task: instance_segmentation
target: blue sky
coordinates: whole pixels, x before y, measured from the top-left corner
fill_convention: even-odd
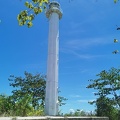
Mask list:
[[[95,79],[97,74],[104,69],[107,70],[113,67],[120,68],[120,54],[115,55],[111,52],[120,48],[120,44],[113,44],[113,38],[120,39],[120,31],[116,30],[117,26],[116,25],[120,26],[120,3],[114,4],[113,0],[74,0],[70,2],[67,0],[60,0],[61,7],[63,11],[63,17],[60,21],[60,40],[59,63],[59,87],[61,91],[61,95],[68,98],[67,104],[61,108],[62,112],[69,112],[70,109],[82,109],[87,111],[90,110],[95,110],[94,106],[89,105],[88,101],[94,100],[96,98],[93,93],[95,92],[94,90],[86,89],[86,86],[89,84],[88,79]],[[0,0],[0,55],[0,93],[10,94],[12,89],[9,85],[9,80],[8,82],[9,75],[13,74],[16,76],[24,76],[24,70],[33,73],[33,74],[38,73],[46,74],[47,62],[48,38],[48,19],[46,18],[44,12],[36,17],[33,23],[34,25],[33,27],[28,29],[26,26],[20,27],[16,19],[17,15],[20,11],[25,9],[24,4],[24,0]]]

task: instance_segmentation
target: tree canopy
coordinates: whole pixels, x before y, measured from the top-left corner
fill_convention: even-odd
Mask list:
[[[13,75],[11,75],[9,79],[10,83],[10,87],[11,86],[14,88],[16,88],[12,91],[14,100],[17,101],[23,98],[24,98],[25,95],[30,95],[32,98],[32,105],[34,108],[35,109],[38,105],[39,107],[39,104],[43,106],[44,106],[45,92],[46,76],[41,74],[32,75],[31,73],[25,72],[24,73],[25,77],[24,78],[20,77],[16,77]]]
[[[119,119],[115,119],[118,120],[120,119],[120,91],[119,93],[120,89],[120,69],[114,68],[114,67],[109,70],[108,71],[104,70],[100,72],[100,73],[96,75],[99,78],[92,80],[94,79],[89,80],[91,83],[87,87],[87,88],[91,88],[95,90],[97,92],[93,93],[95,94],[96,97],[97,95],[97,100],[90,102],[92,104],[96,104],[97,109],[96,112],[97,110],[97,115],[112,115],[107,113],[108,111],[113,113],[113,110],[117,110],[118,111],[117,115],[118,114]]]

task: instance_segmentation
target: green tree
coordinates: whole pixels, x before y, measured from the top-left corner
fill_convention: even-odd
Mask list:
[[[0,97],[0,115],[5,116],[7,115],[11,115],[13,113],[14,103],[11,99],[11,98],[12,97],[1,94]]]
[[[91,104],[96,104],[97,110],[96,108],[97,115],[101,116],[105,115],[107,116],[112,114],[108,114],[108,112],[110,113],[114,111],[115,115],[116,113],[116,109],[117,111],[118,116],[117,120],[119,120],[120,118],[120,92],[119,94],[120,88],[120,69],[112,68],[108,71],[104,70],[100,72],[100,73],[96,75],[99,78],[92,80],[89,81],[93,82],[86,87],[88,88],[92,88],[96,90],[97,92],[94,94],[98,97],[96,101],[91,102]]]
[[[31,105],[32,100],[30,99],[33,98],[29,95],[26,95],[20,99],[18,100],[20,101],[15,102],[14,109],[14,115],[17,116],[27,116],[27,115],[33,108]]]
[[[45,95],[45,91],[46,77],[43,75],[38,74],[34,75],[30,74],[32,73],[25,72],[25,74],[24,72],[25,76],[24,78],[20,77],[16,77],[12,75],[11,75],[9,79],[10,83],[10,87],[11,86],[15,88],[12,92],[13,93],[12,97],[16,102],[21,100],[22,98],[23,100],[26,95],[30,95],[32,97],[31,100],[32,107],[34,107],[34,109],[37,109],[37,106],[39,109],[39,105],[44,106]]]
[[[96,112],[97,114],[95,115],[100,116],[109,116],[109,119],[112,120],[118,120],[118,114],[117,116],[118,112],[118,108],[117,110],[114,106],[114,102],[113,104],[112,101],[108,98],[107,98],[104,96],[99,96],[101,97],[97,98],[96,103],[96,108],[97,106]]]
[[[7,112],[8,109],[6,108],[8,107],[7,103],[7,99],[5,95],[0,95],[0,115],[5,114],[3,113]]]
[[[10,96],[0,95],[0,116],[27,116],[40,115],[44,115],[43,108],[39,107],[40,108],[36,110],[32,107],[31,103],[32,101],[31,97],[32,98],[30,95],[26,95],[17,101],[14,101],[12,97]]]
[[[66,104],[65,101],[69,99],[66,98],[61,96],[58,96],[59,106],[62,106]]]

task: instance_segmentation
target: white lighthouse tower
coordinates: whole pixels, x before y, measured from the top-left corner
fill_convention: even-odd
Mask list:
[[[48,46],[48,54],[47,71],[47,75],[46,88],[45,105],[45,111],[46,115],[48,115],[53,116],[58,115],[58,71],[59,55],[59,51],[58,53],[59,49],[59,19],[61,19],[62,15],[62,13],[60,9],[60,4],[58,2],[54,1],[52,1],[49,5],[49,9],[47,10],[46,15],[49,20],[49,29]]]

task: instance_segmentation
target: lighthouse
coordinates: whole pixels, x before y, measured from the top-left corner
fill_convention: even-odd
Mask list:
[[[49,5],[49,7],[46,13],[46,16],[49,20],[49,27],[48,44],[48,53],[47,70],[47,74],[46,87],[45,104],[45,111],[46,115],[48,115],[53,116],[58,115],[58,103],[59,105],[58,100],[58,73],[59,57],[59,21],[62,17],[62,13],[60,8],[60,4],[58,2],[54,1],[52,1]]]

